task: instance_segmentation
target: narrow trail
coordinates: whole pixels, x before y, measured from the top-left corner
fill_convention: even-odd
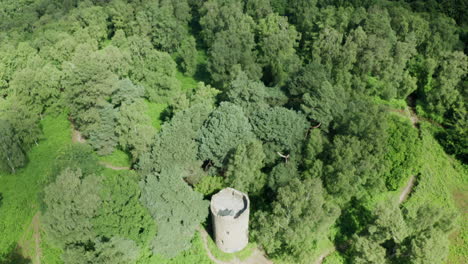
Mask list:
[[[33,259],[33,264],[41,264],[41,262],[42,250],[40,246],[41,242],[40,231],[40,212],[38,212],[33,218],[32,222],[33,228],[33,232],[34,230],[33,236],[35,244],[35,255]]]
[[[198,229],[201,235],[204,247],[206,251],[208,256],[214,263],[219,264],[273,264],[273,262],[269,260],[265,257],[264,253],[257,248],[254,251],[247,259],[242,261],[236,257],[233,259],[229,261],[222,261],[217,259],[211,252],[208,246],[208,239],[209,235],[205,229],[200,227]]]
[[[32,264],[41,264],[42,250],[40,246],[41,242],[40,231],[40,212],[37,212],[33,217],[30,224],[25,232],[25,236],[18,241],[17,249],[18,249],[24,257],[30,258]],[[29,239],[26,234],[33,234]]]
[[[73,124],[72,126],[72,142],[75,143],[85,143],[86,141],[82,135],[81,132],[80,132],[74,128]]]
[[[111,164],[106,162],[100,161],[99,164],[107,168],[114,170],[131,170],[131,168],[129,167],[123,167],[115,166]]]
[[[411,192],[415,182],[416,178],[416,176],[414,175],[410,177],[407,184],[403,190],[400,194],[399,199],[399,204],[403,203],[408,197],[410,193]]]

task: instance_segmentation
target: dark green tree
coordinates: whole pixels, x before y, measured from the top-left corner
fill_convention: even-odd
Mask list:
[[[252,128],[242,109],[238,106],[224,101],[216,110],[212,112],[200,130],[197,140],[198,146],[198,157],[202,160],[209,160],[217,167],[223,167],[227,163],[229,155],[233,152],[238,145],[248,142],[254,138],[254,134],[252,132]]]
[[[265,154],[264,154],[261,142],[256,140],[245,144],[240,144],[230,158],[227,165],[227,169],[225,173],[227,184],[233,188],[248,193],[251,195],[258,194],[259,192],[265,184],[266,176],[261,170],[264,165]]]
[[[44,201],[46,208],[43,218],[44,227],[52,242],[59,247],[64,248],[69,245],[84,244],[89,244],[95,237],[91,220],[96,215],[101,202],[99,195],[101,187],[101,181],[97,176],[91,175],[83,175],[80,169],[66,169],[58,175],[55,181],[46,187],[44,191]]]
[[[175,256],[182,251],[190,248],[190,242],[199,224],[206,219],[208,212],[208,202],[204,200],[202,195],[194,191],[182,180],[180,170],[176,166],[172,170],[164,171],[158,174],[153,173],[146,175],[145,179],[140,183],[142,191],[141,202],[146,206],[156,222],[158,229],[157,235],[152,242],[152,248],[154,253],[170,258]]]
[[[0,119],[0,149],[1,147],[0,156],[1,168],[15,174],[17,168],[21,167],[25,165],[27,160],[25,153],[21,147],[21,143],[15,133],[14,129],[8,121]]]
[[[259,52],[258,59],[264,68],[263,79],[268,85],[282,85],[288,79],[289,74],[297,70],[301,63],[295,49],[298,45],[298,41],[300,37],[294,26],[289,24],[286,17],[282,17],[276,14],[269,14],[268,16],[260,20],[257,27],[257,37],[259,40],[258,46]]]
[[[252,231],[253,235],[264,248],[267,253],[295,263],[305,263],[310,255],[314,253],[317,248],[317,241],[323,239],[326,234],[328,229],[333,223],[338,213],[338,209],[325,202],[325,196],[326,193],[322,186],[320,179],[307,179],[302,181],[296,178],[291,180],[287,185],[278,189],[276,198],[269,211],[258,211],[255,215],[256,220]]]

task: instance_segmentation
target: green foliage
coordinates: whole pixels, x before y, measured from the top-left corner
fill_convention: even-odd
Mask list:
[[[126,238],[136,242],[138,246],[145,246],[150,239],[154,234],[154,223],[146,209],[139,203],[140,190],[138,184],[138,179],[136,174],[132,172],[122,172],[118,173],[114,172],[106,176],[104,180],[101,194],[102,200],[102,205],[98,210],[97,216],[92,221],[93,227],[98,235],[109,238],[112,236]]]
[[[259,60],[263,65],[264,69],[264,80],[267,84],[276,85],[281,85],[288,79],[289,74],[297,70],[300,64],[300,60],[296,53],[295,47],[297,47],[300,36],[293,25],[289,25],[287,18],[274,14],[270,14],[259,21],[257,29],[258,30],[259,46]]]
[[[266,176],[261,170],[264,165],[265,154],[263,153],[262,144],[258,141],[254,141],[244,144],[240,144],[230,158],[226,168],[225,176],[228,185],[236,189],[249,194],[250,195],[258,194],[265,184]]]
[[[287,185],[278,189],[276,199],[272,204],[271,211],[258,211],[255,215],[254,219],[256,219],[252,233],[256,240],[263,246],[267,253],[295,263],[306,263],[309,257],[316,249],[317,241],[321,240],[326,233],[326,231],[333,223],[338,213],[337,209],[326,202],[324,197],[325,191],[322,186],[320,179],[307,179],[302,181],[298,179],[291,179]]]
[[[51,107],[56,104],[60,96],[60,82],[62,73],[52,64],[46,64],[38,58],[33,58],[40,61],[32,63],[29,67],[15,72],[14,76],[10,83],[10,89],[22,100],[24,104],[30,106],[37,113],[43,113],[46,109]]]
[[[209,196],[219,191],[225,187],[225,181],[223,177],[217,176],[211,176],[207,175],[202,178],[195,186],[194,190],[198,192],[203,194],[205,196]]]
[[[278,151],[283,155],[289,155],[290,159],[298,161],[300,157],[303,140],[305,139],[307,128],[309,125],[305,117],[302,113],[287,109],[283,107],[259,108],[250,119],[254,133],[264,143],[264,151],[266,155],[266,162],[271,163],[279,158]]]
[[[170,170],[174,168],[181,168],[183,173],[179,177],[195,181],[199,176],[201,172],[201,161],[197,160],[197,147],[196,139],[198,135],[198,131],[210,113],[211,107],[204,105],[198,104],[175,114],[171,121],[163,125],[161,132],[157,134],[154,144],[152,148],[151,152],[141,157],[138,167],[144,175],[152,171],[159,172],[163,170]]]
[[[55,181],[45,188],[45,193],[44,202],[47,207],[43,219],[44,227],[49,235],[54,244],[62,247],[76,243],[81,243],[85,244],[93,238],[92,230],[93,226],[90,219],[96,215],[101,202],[99,195],[100,187],[100,179],[94,175],[84,176],[80,169],[66,169],[58,175]]]
[[[245,143],[254,138],[249,121],[240,107],[231,103],[223,102],[216,110],[212,112],[200,130],[197,140],[199,145],[198,156],[201,160],[211,160],[214,166],[221,167],[227,163],[229,153],[233,151],[240,144]]]
[[[80,169],[83,175],[87,175],[95,173],[100,171],[100,167],[98,163],[98,159],[90,146],[83,144],[73,144],[64,147],[60,149],[57,153],[58,154],[54,162],[52,170],[54,175],[58,175],[63,171],[68,168],[75,169]]]
[[[151,120],[149,116],[140,114],[148,111],[143,99],[139,99],[129,104],[125,103],[120,106],[117,121],[116,133],[119,137],[119,145],[125,150],[131,153],[134,162],[142,155],[148,152],[155,136],[156,130],[151,124]]]
[[[463,261],[467,226],[453,213],[458,211],[452,193],[457,186],[455,200],[462,201],[466,170],[456,159],[446,155],[432,136],[441,142],[447,152],[462,161],[466,161],[466,41],[467,37],[462,5],[453,1],[423,1],[261,0],[228,0],[74,1],[5,1],[0,6],[0,147],[0,168],[16,174],[0,173],[0,192],[3,197],[0,212],[0,263],[9,254],[19,262],[34,256],[30,220],[40,207],[38,196],[55,205],[45,208],[42,250],[44,263],[210,263],[199,235],[193,236],[196,227],[205,220],[207,204],[191,187],[207,196],[228,185],[250,192],[254,222],[252,234],[263,245],[275,262],[285,263],[313,262],[334,244],[343,254],[327,261],[358,263],[443,263],[448,253],[452,262]],[[64,115],[54,119],[48,115],[66,111],[74,127],[82,132],[91,147],[70,144],[70,127]],[[416,174],[415,184],[399,210],[396,205],[403,181]],[[138,169],[139,176],[132,171],[118,172],[100,167],[98,161]],[[401,110],[410,111],[414,105],[419,116],[409,115],[415,127],[396,117]],[[147,176],[149,185],[142,181],[142,194],[136,183]],[[462,224],[457,233],[447,236],[458,222]],[[338,204],[342,213],[339,217],[333,203]],[[306,199],[308,191],[314,192],[314,198]],[[447,251],[449,240],[457,242]],[[106,156],[97,159],[95,152]],[[396,113],[385,115],[382,110]]]
[[[190,37],[184,40],[181,44],[177,51],[180,61],[180,66],[185,74],[189,76],[193,75],[195,73],[196,69],[197,61],[197,57],[196,59],[197,54],[195,38],[191,36]]]
[[[417,129],[413,128],[408,120],[402,120],[398,117],[393,115],[390,117],[388,131],[389,137],[386,146],[387,150],[384,156],[384,159],[387,164],[387,172],[385,173],[386,179],[386,185],[389,190],[395,190],[400,187],[408,176],[416,174],[419,167],[420,160],[421,148]]]
[[[132,81],[144,87],[148,98],[151,102],[166,103],[170,102],[180,90],[180,83],[176,78],[177,66],[176,64],[168,53],[159,51],[154,49],[151,43],[147,38],[136,36],[128,37],[128,49],[132,58],[131,69],[129,74]]]
[[[11,172],[15,174],[16,168],[24,166],[26,162],[26,157],[22,149],[19,141],[17,137],[14,133],[13,127],[8,122],[4,120],[0,120],[0,145],[2,149],[0,159],[1,163],[0,163],[2,170]]]
[[[146,206],[158,225],[158,231],[156,236],[152,242],[152,248],[154,253],[170,258],[175,256],[182,251],[188,249],[196,228],[206,218],[207,214],[208,202],[203,200],[202,195],[192,190],[180,177],[180,171],[176,169],[168,171],[163,171],[159,174],[148,174],[140,184],[142,190],[141,201]]]
[[[0,238],[0,261],[11,250],[16,247],[16,243],[34,215],[39,208],[38,196],[43,184],[51,174],[52,168],[59,149],[71,142],[70,133],[70,126],[64,114],[56,118],[46,117],[41,123],[43,127],[45,140],[41,141],[39,145],[32,148],[28,154],[30,161],[24,169],[19,170],[17,174],[11,175],[0,173],[0,191],[3,196],[0,221],[0,229],[3,235]]]

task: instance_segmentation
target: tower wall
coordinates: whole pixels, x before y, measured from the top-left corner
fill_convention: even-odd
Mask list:
[[[213,196],[211,201],[210,208],[212,214],[213,228],[216,244],[221,251],[228,253],[233,253],[244,249],[248,243],[248,229],[250,208],[249,210],[250,202],[248,196],[241,192],[231,188],[225,188]]]

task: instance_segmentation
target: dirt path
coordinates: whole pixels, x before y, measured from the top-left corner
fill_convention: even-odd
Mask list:
[[[72,142],[75,143],[85,143],[86,141],[82,135],[81,132],[80,132],[73,127],[75,126],[72,126]]]
[[[25,236],[21,238],[18,242],[17,250],[26,258],[31,259],[32,264],[41,264],[42,250],[40,246],[41,242],[40,231],[40,212],[37,212],[32,219],[30,224],[25,232]],[[32,233],[32,235],[30,238],[26,236]]]
[[[337,250],[336,249],[334,246],[333,248],[329,249],[324,253],[318,257],[316,261],[315,260],[314,264],[322,264],[323,260]]]
[[[405,201],[408,197],[410,193],[411,192],[415,182],[416,178],[416,176],[414,175],[412,176],[411,176],[407,184],[403,190],[400,194],[399,199],[399,204],[400,204]]]
[[[128,167],[123,167],[115,166],[111,164],[106,162],[100,161],[99,164],[107,168],[114,170],[129,170],[132,168]]]
[[[33,264],[41,264],[41,262],[42,250],[40,246],[41,242],[40,231],[40,212],[39,212],[33,217],[32,221],[33,229],[33,236],[35,244],[35,255],[33,259]]]
[[[233,259],[229,261],[223,261],[219,260],[213,255],[209,249],[208,244],[208,238],[209,234],[207,232],[204,228],[200,228],[198,229],[201,235],[203,242],[203,244],[209,258],[214,262],[218,264],[273,264],[273,262],[267,259],[262,251],[261,252],[258,248],[254,250],[250,257],[245,260],[242,261],[236,257]]]

